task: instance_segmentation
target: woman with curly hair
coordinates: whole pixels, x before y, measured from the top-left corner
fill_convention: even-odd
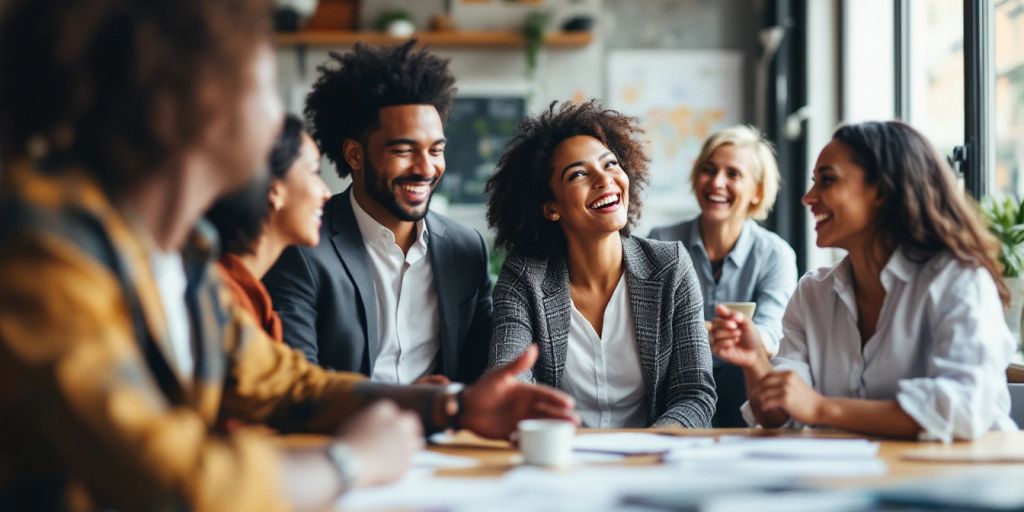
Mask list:
[[[783,316],[783,336],[778,355],[770,362],[762,349],[761,333],[751,322],[720,309],[711,334],[715,355],[743,368],[749,401],[743,408],[748,421],[767,427],[819,425],[873,435],[941,440],[973,439],[990,430],[1017,430],[1009,415],[1010,401],[1004,373],[1014,346],[1002,316],[1002,301],[1007,295],[996,256],[997,244],[956,186],[952,173],[924,136],[901,122],[870,122],[841,126],[819,155],[813,174],[814,184],[802,199],[816,220],[817,245],[844,249],[849,254],[836,265],[810,272],[802,278]]]
[[[629,236],[641,208],[639,195],[648,178],[648,162],[635,119],[607,109],[594,100],[578,105],[553,102],[545,113],[524,119],[488,183],[488,223],[496,232],[496,243],[509,254],[494,290],[494,328],[488,360],[491,367],[513,360],[537,342],[541,353],[535,368],[520,377],[560,388],[575,398],[579,415],[585,427],[608,428],[659,426],[710,427],[716,399],[699,285],[688,254],[680,243],[659,242]]]
[[[237,304],[250,313],[272,339],[283,342],[283,331],[280,318],[273,308],[270,295],[260,280],[287,247],[293,245],[314,246],[318,243],[323,205],[331,193],[320,176],[320,153],[310,135],[304,131],[302,119],[289,113],[271,153],[268,163],[269,177],[262,177],[242,189],[219,199],[207,213],[207,218],[218,231],[223,252],[217,263],[217,267]]]

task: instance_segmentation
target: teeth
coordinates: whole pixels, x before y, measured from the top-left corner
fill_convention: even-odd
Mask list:
[[[400,186],[405,190],[416,193],[420,193],[425,192],[429,190],[429,185],[423,184],[404,184]]]
[[[820,214],[815,214],[814,217],[815,222],[819,222],[830,219],[831,218],[831,214],[826,213],[822,213]]]
[[[323,210],[322,209],[318,209],[314,212],[314,216],[319,219],[320,218],[321,218],[323,214]]]
[[[615,203],[619,202],[619,194],[614,194],[605,197],[591,204],[590,209],[599,209]]]
[[[709,201],[723,203],[727,203],[728,199],[726,196],[718,194],[709,194],[705,196]]]

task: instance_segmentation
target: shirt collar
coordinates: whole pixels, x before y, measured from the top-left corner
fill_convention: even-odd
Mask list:
[[[394,233],[371,217],[359,204],[353,191],[350,195],[351,207],[364,242],[379,248],[388,249],[396,244]],[[428,247],[428,232],[425,220],[421,220],[416,222],[417,238],[410,250],[410,257],[414,251],[425,253]]]
[[[881,284],[887,293],[891,291],[895,280],[909,282],[916,273],[919,265],[911,260],[901,247],[895,250],[882,270],[880,276]],[[850,256],[848,255],[827,274],[832,281],[834,291],[841,296],[852,295],[854,288],[852,281],[852,272]]]
[[[743,224],[740,235],[734,247],[730,250],[725,259],[730,260],[738,269],[743,266],[751,251],[753,246],[753,237],[751,224],[754,222],[747,219]],[[707,252],[702,239],[700,224],[700,217],[698,216],[689,224],[689,232],[687,235],[687,245],[692,248],[699,247],[706,257]]]

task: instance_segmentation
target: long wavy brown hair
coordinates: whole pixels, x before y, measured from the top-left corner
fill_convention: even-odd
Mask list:
[[[913,261],[922,262],[943,251],[948,251],[958,260],[970,265],[984,267],[992,276],[1004,305],[1009,302],[1009,292],[1002,277],[1002,267],[998,260],[999,243],[986,227],[974,202],[967,198],[955,181],[952,171],[925,137],[909,125],[897,121],[846,124],[837,129],[832,138],[851,150],[855,162],[864,169],[867,182],[875,184],[883,201],[877,217],[876,242],[889,249],[902,247]]]

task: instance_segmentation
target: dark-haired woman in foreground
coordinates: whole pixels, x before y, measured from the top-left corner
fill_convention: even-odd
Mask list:
[[[541,354],[535,368],[522,377],[560,388],[574,397],[584,426],[602,428],[661,426],[709,427],[716,401],[699,285],[687,252],[680,243],[654,241],[628,236],[640,210],[639,194],[647,180],[648,164],[634,119],[603,108],[593,101],[579,105],[565,104],[522,122],[488,184],[488,222],[497,232],[496,243],[509,253],[494,291],[494,329],[488,365],[497,367],[515,359],[536,341]]]
[[[267,333],[275,340],[282,341],[282,322],[273,309],[270,297],[260,280],[288,245],[316,245],[319,240],[322,207],[330,192],[320,177],[320,154],[315,143],[304,130],[302,121],[296,116],[289,114],[270,156],[268,164],[269,176],[218,200],[207,213],[207,218],[216,226],[224,252],[217,263],[222,275],[236,302],[250,312]]]
[[[1014,345],[1001,313],[1007,294],[995,256],[998,246],[954,183],[951,173],[928,141],[913,128],[898,122],[871,122],[840,127],[820,154],[814,170],[814,184],[803,198],[815,219],[818,246],[844,248],[849,255],[834,267],[818,269],[802,278],[783,318],[783,335],[778,356],[769,362],[762,350],[758,332],[747,319],[735,318],[722,308],[711,335],[715,355],[743,368],[749,399],[743,410],[749,422],[769,427],[788,425],[825,425],[867,434],[928,439],[973,439],[990,430],[1017,430],[1009,415],[1009,397],[1004,374]]]

